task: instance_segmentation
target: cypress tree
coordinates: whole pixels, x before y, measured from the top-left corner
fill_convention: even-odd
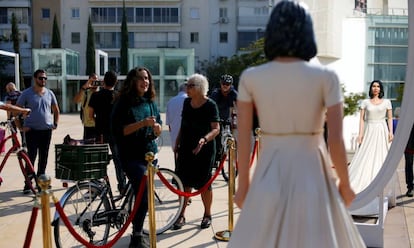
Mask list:
[[[125,1],[123,1],[123,12],[121,28],[121,41],[120,60],[120,71],[122,75],[126,75],[128,72],[128,48],[129,44],[128,37],[127,20],[125,4]]]
[[[54,16],[53,26],[52,35],[52,43],[51,41],[52,48],[61,48],[61,39],[59,27],[57,20],[56,13]]]
[[[90,73],[95,73],[95,36],[93,28],[91,23],[91,19],[89,15],[88,26],[87,38],[86,57],[86,70],[85,74],[88,75],[92,74]]]
[[[11,37],[13,44],[13,48],[15,53],[19,54],[19,75],[20,85],[23,85],[24,82],[21,59],[22,61],[22,59],[20,55],[20,38],[18,25],[16,15],[15,17],[15,13],[13,13],[11,19]]]

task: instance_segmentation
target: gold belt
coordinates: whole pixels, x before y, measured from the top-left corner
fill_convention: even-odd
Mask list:
[[[297,132],[279,133],[271,133],[263,131],[261,132],[263,135],[278,136],[311,136],[320,134],[324,131],[322,130],[318,130],[320,131],[310,132]]]

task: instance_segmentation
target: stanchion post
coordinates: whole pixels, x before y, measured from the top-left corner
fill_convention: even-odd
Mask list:
[[[51,183],[51,177],[44,174],[38,177],[38,183],[41,189],[40,195],[41,199],[42,224],[43,240],[43,247],[46,248],[52,248],[51,223],[50,212],[50,202],[49,187]]]
[[[153,164],[154,157],[154,153],[152,152],[148,152],[145,156],[146,161],[148,162],[147,167],[147,180],[148,204],[149,226],[149,236],[150,246],[151,248],[155,248],[157,239],[156,236],[155,214],[155,208],[154,187],[154,182],[155,168]]]
[[[231,149],[227,149],[229,150],[229,157],[228,166],[229,171],[228,194],[228,230],[220,231],[215,234],[215,238],[222,241],[229,241],[233,230],[234,217],[233,214],[234,213],[233,208],[233,199],[235,187],[235,168],[234,163],[235,165],[236,146],[235,139],[230,137],[227,141],[227,146]]]

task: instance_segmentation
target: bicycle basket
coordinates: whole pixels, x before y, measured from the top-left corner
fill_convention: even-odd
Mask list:
[[[79,145],[76,146],[70,145],[59,144],[55,146],[55,177],[58,179],[73,180],[77,181],[95,179],[103,178],[107,174],[106,170],[110,160],[108,153],[109,149],[107,144]]]

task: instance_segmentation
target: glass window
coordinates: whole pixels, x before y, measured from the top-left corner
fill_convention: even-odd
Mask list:
[[[374,78],[378,78],[382,81],[384,82],[388,81],[401,82],[405,81],[406,65],[402,65],[384,64],[375,64],[374,67]]]
[[[133,23],[134,21],[134,9],[129,7],[130,8],[125,8],[126,12],[127,22],[129,23]],[[117,21],[118,23],[122,23],[123,12],[123,8],[117,8]]]
[[[97,48],[120,48],[120,32],[95,32],[95,44]]]
[[[43,19],[49,19],[50,17],[50,9],[48,8],[42,8],[41,11],[41,15]]]
[[[219,42],[222,43],[227,43],[228,41],[228,33],[226,32],[220,32],[219,37]]]
[[[152,8],[136,8],[136,22],[139,23],[151,23],[152,21]]]
[[[7,24],[8,22],[7,8],[1,7],[0,10],[0,24]]]
[[[200,13],[199,8],[190,8],[190,19],[200,19]]]
[[[159,60],[160,60],[159,56],[135,56],[134,60],[134,64],[133,67],[138,67],[143,66],[149,69],[153,75],[159,75],[160,73]]]
[[[224,17],[228,17],[227,14],[227,8],[220,8],[219,11],[219,16],[220,18]]]
[[[186,67],[187,61],[187,57],[183,56],[182,57],[178,56],[169,56],[165,57],[165,75],[170,75],[174,76],[178,74],[183,74],[182,71],[187,71],[185,65]]]
[[[72,8],[71,11],[71,15],[72,19],[79,19],[80,17],[80,9],[78,8]]]
[[[374,63],[406,63],[407,61],[407,47],[375,47],[374,58]]]
[[[41,36],[41,44],[42,48],[49,48],[50,46],[50,33],[42,33]]]
[[[80,33],[78,32],[72,32],[71,35],[71,40],[72,44],[80,44]]]
[[[190,42],[193,43],[198,43],[199,41],[199,33],[197,32],[191,32],[190,35]]]

